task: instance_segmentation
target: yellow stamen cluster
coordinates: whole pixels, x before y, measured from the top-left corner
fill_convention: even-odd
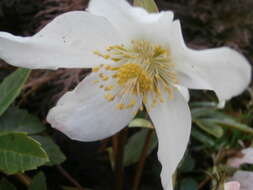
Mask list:
[[[124,97],[128,96],[141,96],[145,105],[147,102],[147,95],[152,95],[152,101],[148,103],[152,107],[156,106],[158,102],[162,103],[164,101],[164,97],[162,96],[161,89],[167,91],[168,98],[173,98],[173,87],[172,85],[177,83],[176,75],[172,61],[169,49],[160,45],[154,44],[144,40],[139,41],[132,41],[131,44],[111,46],[107,48],[105,54],[96,51],[95,54],[114,63],[114,64],[103,65],[93,68],[93,72],[98,72],[98,75],[101,80],[99,82],[95,80],[95,83],[99,83],[100,87],[104,89],[105,92],[113,91],[113,93],[106,93],[105,98],[109,101],[113,101],[117,97],[121,98],[123,101],[115,106],[120,110],[127,109],[134,107],[137,103],[136,99],[131,99],[130,101],[124,102]],[[103,84],[107,82],[109,84]]]
[[[140,65],[132,63],[129,63],[122,65],[116,73],[115,78],[117,79],[117,83],[121,86],[123,87],[129,85],[130,82],[132,85],[132,92],[135,94],[143,94],[151,89],[152,85],[152,81],[149,75],[148,74]]]

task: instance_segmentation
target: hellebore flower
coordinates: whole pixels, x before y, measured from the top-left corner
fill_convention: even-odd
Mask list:
[[[236,181],[240,183],[240,190],[252,190],[253,188],[253,172],[242,171],[240,170],[236,172],[233,176],[231,180]]]
[[[243,190],[252,190],[253,188],[253,172],[238,170],[240,171],[235,172],[231,180],[234,180],[225,184],[225,188],[226,186],[226,184],[229,188],[231,184],[231,188],[232,187],[234,183],[236,188],[236,183],[240,184],[238,187],[238,189]],[[240,152],[244,155],[240,157],[238,157],[230,158],[227,163],[230,166],[235,168],[239,168],[242,164],[253,164],[253,148],[248,148],[244,149]],[[237,181],[238,182],[233,182],[233,181]],[[224,189],[226,190],[226,188]]]
[[[154,124],[159,141],[158,157],[163,167],[161,177],[164,189],[169,190],[173,189],[171,177],[181,159],[186,149],[190,134],[191,124],[191,115],[186,99],[181,95],[188,91],[184,88],[199,89],[206,89],[215,91],[221,102],[229,99],[241,93],[249,83],[251,75],[251,69],[246,59],[235,51],[227,47],[198,51],[187,48],[184,42],[179,21],[174,21],[172,11],[166,11],[150,14],[143,9],[130,6],[125,0],[91,0],[86,11],[75,11],[64,14],[56,18],[38,33],[31,37],[19,37],[6,33],[0,32],[0,57],[12,65],[34,69],[41,68],[51,69],[64,68],[93,68],[93,72],[82,81],[73,91],[66,93],[49,113],[47,119],[50,124],[73,139],[81,141],[93,141],[106,138],[118,132],[132,120],[139,109],[144,105]]]

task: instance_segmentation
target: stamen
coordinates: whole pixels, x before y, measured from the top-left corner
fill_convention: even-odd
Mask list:
[[[116,107],[117,109],[122,110],[125,108],[125,105],[121,103],[119,104],[117,104]]]
[[[107,76],[105,76],[101,78],[103,79],[101,80],[105,81],[109,79],[109,77]]]
[[[135,106],[136,104],[137,103],[135,99],[132,99],[128,105],[127,104],[127,108],[131,108]]]
[[[100,69],[100,67],[94,67],[93,69],[92,67],[92,72],[98,72]]]
[[[109,59],[110,57],[110,55],[108,54],[103,54],[96,50],[96,51],[93,52],[94,54],[101,57],[105,59]]]
[[[106,94],[105,97],[109,102],[113,101],[115,97],[116,96],[114,96],[111,94]]]
[[[99,76],[103,81],[105,81],[109,79],[110,78],[102,73],[100,73]]]
[[[178,83],[174,67],[175,67],[174,63],[172,62],[171,53],[168,48],[166,48],[158,44],[154,44],[144,40],[133,40],[130,45],[117,45],[106,48],[105,53],[100,53],[98,50],[93,53],[116,64],[101,65],[92,69],[93,72],[97,72],[102,68],[106,69],[107,76],[103,73],[99,73],[99,78],[103,81],[107,82],[106,86],[100,85],[104,90],[113,92],[113,94],[106,94],[105,97],[108,101],[113,101],[117,95],[121,103],[119,103],[115,106],[120,110],[133,108],[137,103],[137,99],[135,98],[128,101],[123,101],[123,96],[126,100],[130,97],[136,96],[142,98],[145,105],[149,104],[151,108],[155,106],[159,103],[163,103],[165,101],[161,91],[165,91],[168,95],[169,99],[173,98],[173,85]],[[148,94],[152,95],[153,99],[149,103],[147,97]],[[99,83],[98,79],[95,83]],[[143,106],[139,109],[142,110]],[[112,81],[109,85],[108,83]]]
[[[115,87],[113,85],[109,85],[104,88],[105,91],[109,91],[113,89]]]

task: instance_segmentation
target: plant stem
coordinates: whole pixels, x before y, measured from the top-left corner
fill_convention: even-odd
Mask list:
[[[62,166],[58,165],[57,167],[61,174],[67,178],[78,190],[86,190],[70,175]]]
[[[115,135],[112,137],[112,143],[113,157],[115,163],[116,161],[117,156],[116,156],[118,148],[118,138],[117,137],[119,136]],[[113,169],[115,169],[114,167]]]
[[[198,186],[198,189],[202,189],[211,179],[212,181],[212,177],[211,176],[207,176]]]
[[[115,143],[114,145],[114,149],[116,149],[115,156],[115,190],[121,190],[123,189],[124,181],[124,164],[123,166],[124,158],[124,149],[125,143],[127,139],[127,128],[125,128],[114,137],[113,143]]]
[[[134,179],[133,186],[133,190],[138,190],[139,188],[141,178],[144,166],[146,159],[148,153],[149,147],[151,143],[153,132],[153,130],[149,130],[147,135],[146,138],[142,153],[140,157],[138,165],[136,169],[136,173]]]
[[[29,187],[29,185],[30,185],[32,180],[31,179],[30,177],[24,174],[20,173],[16,174],[15,173],[15,177],[22,183],[27,187]]]

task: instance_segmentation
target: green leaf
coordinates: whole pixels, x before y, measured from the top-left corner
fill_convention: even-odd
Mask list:
[[[253,135],[253,128],[250,127],[246,125],[229,118],[225,118],[221,119],[212,119],[212,122],[214,122],[219,125],[223,127],[226,127],[236,129],[243,132],[248,133],[252,135]]]
[[[153,129],[153,126],[151,122],[145,119],[139,118],[137,118],[133,120],[129,123],[129,125],[127,126],[132,127],[140,127],[149,128]]]
[[[136,6],[141,7],[145,9],[149,12],[151,13],[155,13],[159,12],[159,10],[154,0],[134,0],[134,6]]]
[[[217,107],[213,107],[206,105],[206,106],[204,105],[208,103],[206,103],[202,106],[204,107],[196,107],[191,109],[192,117],[194,119],[212,118],[219,118],[230,117],[230,116],[223,113],[218,110]]]
[[[191,109],[192,117],[194,119],[208,118],[213,117],[217,117],[218,115],[216,114],[221,114],[218,111],[212,108],[206,108],[200,107],[202,108],[197,108]]]
[[[224,130],[214,122],[213,123],[212,119],[198,119],[200,120],[196,120],[195,122],[197,125],[198,126],[204,131],[213,136],[217,138],[221,138],[223,136],[224,132]]]
[[[194,179],[190,178],[187,178],[183,179],[180,183],[180,190],[198,190],[198,184]]]
[[[125,147],[124,158],[124,166],[128,166],[133,164],[137,162],[140,158],[141,154],[143,150],[144,145],[146,141],[146,138],[150,129],[143,129],[141,130],[130,137]],[[153,133],[151,139],[152,137],[151,142],[149,146],[148,153],[148,155],[157,147],[158,141],[156,136],[155,133]]]
[[[195,166],[195,161],[188,152],[183,160],[181,165],[179,169],[179,171],[185,173],[193,171],[193,170]]]
[[[3,114],[15,99],[17,97],[18,97],[24,84],[29,76],[30,72],[30,70],[20,68],[4,79],[2,83],[0,85],[0,93],[1,91],[0,98],[0,116]]]
[[[194,102],[190,103],[190,107],[193,108],[199,107],[210,108],[216,108],[217,110],[217,103],[215,102],[205,102],[202,101],[198,102]]]
[[[0,182],[0,190],[16,190],[16,187],[7,180],[3,178]]]
[[[28,190],[47,190],[46,178],[44,174],[41,172],[37,174],[33,179],[31,185],[30,185]]]
[[[211,130],[215,130],[214,129],[211,129],[210,125],[216,126],[216,131],[217,129],[217,126],[231,128],[244,132],[249,133],[253,135],[253,128],[250,127],[235,120],[229,115],[222,113],[219,111],[217,109],[208,107],[208,108],[201,107],[197,107],[192,109],[191,110],[193,121],[195,121],[199,127],[201,127],[202,130],[204,130],[210,134],[214,135],[213,136],[217,136],[221,135],[221,130],[219,129],[218,128],[219,132],[217,130],[215,135],[213,131],[211,133],[210,128]],[[209,124],[209,128],[208,126]]]
[[[45,128],[45,126],[40,122],[38,118],[28,113],[27,111],[12,107],[11,107],[1,116],[0,117],[0,133],[7,132],[24,132],[30,134],[34,134],[42,132]]]
[[[31,136],[40,143],[42,147],[47,153],[49,158],[49,162],[45,165],[53,166],[51,165],[58,165],[65,161],[66,159],[65,155],[64,155],[60,149],[57,144],[55,144],[53,140],[49,137],[45,136]]]
[[[215,144],[214,140],[208,136],[194,128],[192,128],[192,130],[191,135],[197,140],[208,146],[214,146]]]
[[[41,145],[30,137],[23,133],[3,133],[1,134],[0,135],[0,170],[8,174],[14,174],[19,172],[23,172],[27,170],[35,169],[40,166],[48,162],[48,157],[46,153],[42,148]]]

